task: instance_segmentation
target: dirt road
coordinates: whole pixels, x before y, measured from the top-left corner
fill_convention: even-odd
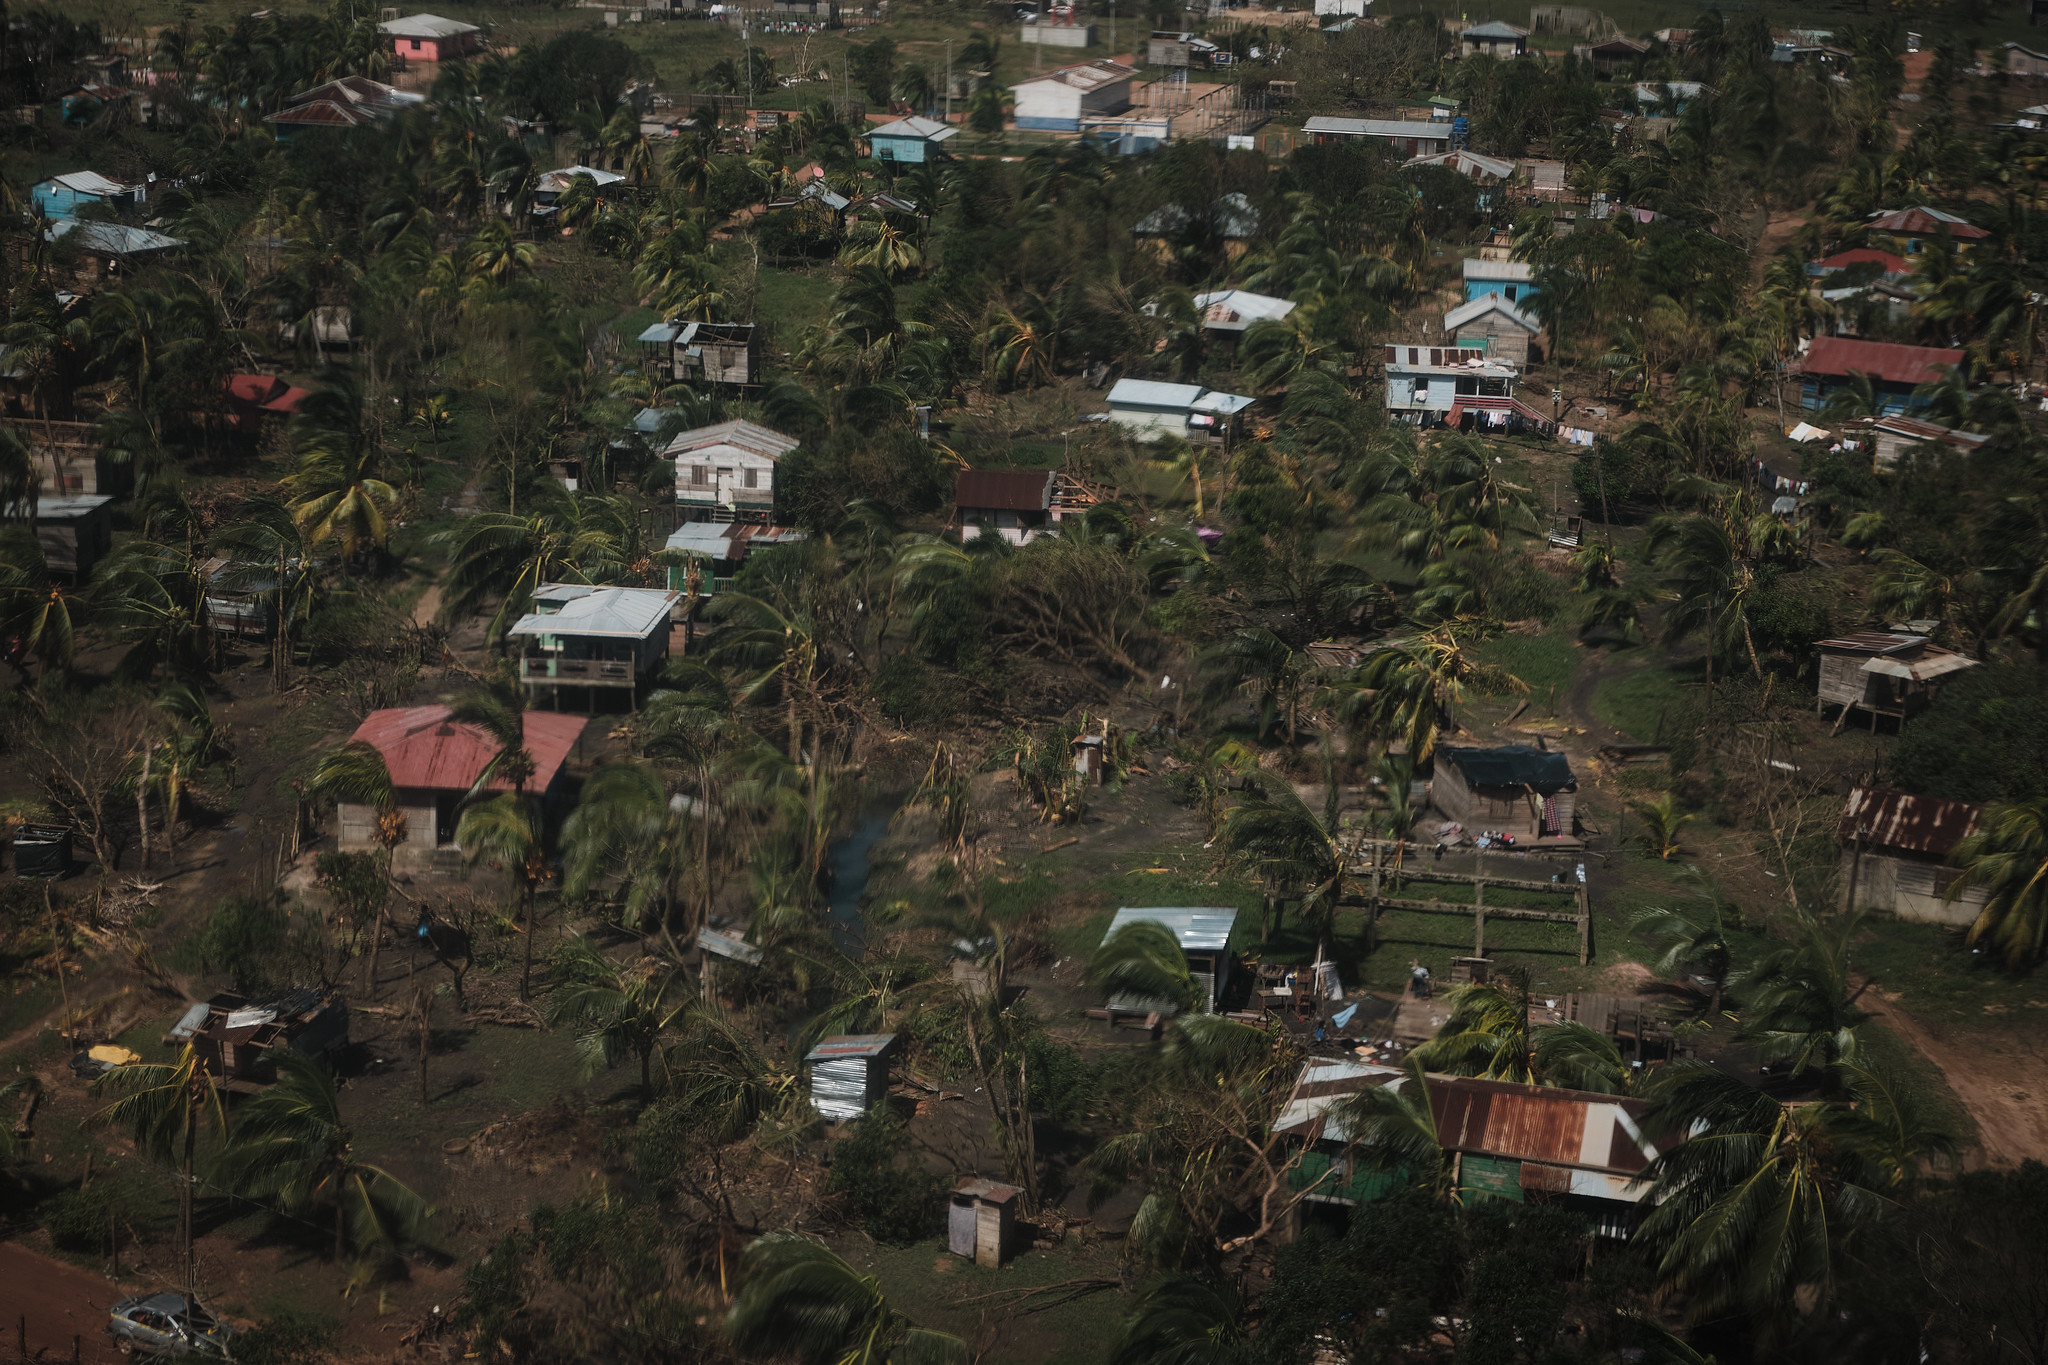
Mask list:
[[[1979,1145],[1964,1153],[1966,1168],[2015,1166],[2028,1158],[2048,1162],[2048,1054],[2039,1042],[2008,1034],[1962,1033],[1952,1029],[1932,1030],[1900,1008],[1895,998],[1877,991],[1878,1001],[1873,1016],[1917,1049],[1938,1069],[1978,1127]]]
[[[25,1338],[27,1360],[55,1362],[79,1361],[83,1365],[114,1365],[125,1360],[115,1349],[103,1329],[110,1306],[128,1292],[102,1277],[12,1243],[0,1243],[0,1356],[12,1358]]]

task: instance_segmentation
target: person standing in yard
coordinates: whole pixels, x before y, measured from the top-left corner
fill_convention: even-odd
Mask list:
[[[1416,997],[1425,1000],[1430,999],[1430,983],[1431,975],[1427,967],[1415,960],[1411,965],[1411,987]]]

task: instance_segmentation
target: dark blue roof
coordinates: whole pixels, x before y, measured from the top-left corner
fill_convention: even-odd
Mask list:
[[[1544,795],[1577,789],[1567,758],[1563,754],[1542,751],[1527,745],[1510,745],[1491,748],[1443,748],[1439,757],[1458,768],[1469,786],[1528,788]]]

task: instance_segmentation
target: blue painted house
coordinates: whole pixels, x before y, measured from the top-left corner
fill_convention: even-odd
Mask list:
[[[871,155],[878,161],[902,164],[920,164],[939,159],[943,143],[958,134],[959,129],[928,118],[912,116],[874,128],[868,133]]]
[[[35,185],[32,191],[33,202],[44,217],[55,220],[75,218],[78,207],[84,204],[117,204],[132,201],[135,191],[130,187],[113,181],[92,171],[80,171],[56,176]]]
[[[1894,415],[1927,405],[1928,399],[1915,393],[1917,386],[1941,380],[1947,368],[1967,364],[1966,353],[1957,349],[1909,346],[1847,337],[1824,336],[1814,338],[1800,367],[1802,374],[1801,407],[1809,411],[1821,409],[1835,393],[1848,386],[1852,375],[1868,376],[1880,416]]]
[[[1466,301],[1470,302],[1491,294],[1498,294],[1528,311],[1538,292],[1533,280],[1533,267],[1526,262],[1474,259],[1463,261],[1463,278]]]

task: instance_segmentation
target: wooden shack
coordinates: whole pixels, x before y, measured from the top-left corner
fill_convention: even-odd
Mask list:
[[[171,1041],[189,1040],[202,1063],[224,1089],[248,1091],[268,1084],[276,1079],[276,1052],[284,1048],[316,1060],[332,1057],[348,1046],[349,1011],[344,999],[302,986],[258,1001],[228,991],[192,1007],[171,1031]]]
[[[1947,898],[1961,871],[1947,862],[1957,845],[1976,829],[1983,807],[1880,787],[1859,786],[1853,789],[1837,830],[1841,849],[1841,880],[1844,908],[1888,913],[1907,920],[1961,926],[1974,922],[1990,895],[1983,887],[1961,887],[1952,903]]]
[[[23,437],[43,496],[126,495],[132,484],[130,465],[115,461],[102,447],[92,423],[31,419],[16,423],[18,433]]]
[[[1975,666],[1977,661],[1935,645],[1922,635],[1872,630],[1821,641],[1817,712],[1822,715],[1830,704],[1840,708],[1836,729],[1846,722],[1851,711],[1860,709],[1869,715],[1873,734],[1881,715],[1901,721],[1930,702],[1947,676]]]
[[[103,494],[79,495],[40,499],[35,510],[34,524],[36,536],[50,572],[83,584],[90,577],[95,566],[111,550],[111,496]]]
[[[1014,1235],[1014,1217],[1018,1188],[971,1175],[961,1179],[952,1194],[948,1216],[948,1247],[952,1254],[972,1258],[979,1267],[999,1269]]]
[[[1430,802],[1440,813],[1464,826],[1468,834],[1499,833],[1524,841],[1570,838],[1574,825],[1576,781],[1566,756],[1522,744],[1485,748],[1440,747],[1436,752],[1434,776],[1430,786]]]
[[[858,1118],[883,1099],[888,1089],[890,1058],[898,1038],[895,1034],[833,1036],[820,1041],[804,1058],[810,1072],[809,1091],[813,1108],[827,1121],[840,1122]]]

